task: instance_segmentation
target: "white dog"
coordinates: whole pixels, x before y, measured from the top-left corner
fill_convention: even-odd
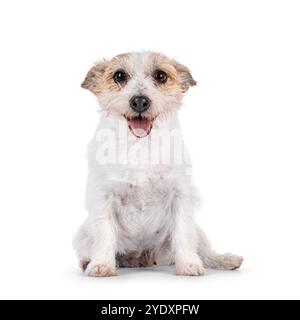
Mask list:
[[[189,161],[181,137],[177,116],[177,112],[181,104],[183,93],[196,84],[188,68],[161,54],[150,52],[120,54],[109,61],[103,60],[90,69],[82,85],[96,95],[101,107],[102,117],[95,136],[89,146],[88,156],[89,162],[89,173],[87,186],[86,203],[89,215],[74,239],[74,245],[79,258],[81,267],[87,276],[115,276],[117,267],[132,267],[175,264],[176,274],[196,276],[204,274],[204,267],[231,270],[239,268],[244,258],[230,254],[218,254],[212,250],[204,233],[195,223],[193,216],[196,209],[197,201],[196,191],[191,182]]]

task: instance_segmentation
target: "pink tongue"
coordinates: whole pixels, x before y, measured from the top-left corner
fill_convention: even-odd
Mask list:
[[[147,136],[148,133],[151,127],[151,121],[145,118],[137,117],[133,118],[128,122],[134,134],[136,136],[140,138]]]

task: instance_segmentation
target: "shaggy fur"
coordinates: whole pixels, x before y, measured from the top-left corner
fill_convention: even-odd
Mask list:
[[[218,254],[212,250],[204,233],[195,223],[193,216],[197,206],[197,192],[191,181],[189,160],[184,150],[182,157],[177,157],[184,148],[178,151],[178,145],[184,146],[177,117],[177,111],[181,104],[183,93],[196,83],[187,67],[159,53],[143,52],[118,55],[112,59],[102,61],[90,69],[82,85],[96,95],[102,110],[101,120],[94,138],[88,148],[89,170],[86,198],[88,217],[74,239],[74,246],[77,252],[81,267],[87,276],[109,276],[116,275],[117,267],[139,267],[175,264],[176,274],[197,276],[204,274],[204,267],[231,270],[239,268],[244,258],[230,254]],[[135,95],[148,97],[151,102],[150,108],[139,115],[130,106],[130,101]],[[143,117],[147,127],[147,132],[141,136],[131,127],[133,118],[138,116]],[[153,147],[154,142],[169,135],[170,140],[162,149]],[[156,70],[163,71],[167,78],[166,82],[159,82],[155,77]],[[121,70],[127,76],[121,81],[116,81],[116,72]],[[165,153],[166,157],[161,161],[161,153]],[[102,152],[106,147],[107,153]]]

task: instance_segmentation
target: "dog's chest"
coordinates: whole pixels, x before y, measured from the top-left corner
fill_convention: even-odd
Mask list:
[[[142,185],[138,186],[129,184],[125,187],[119,189],[119,203],[116,215],[120,234],[122,235],[122,241],[127,250],[137,250],[136,246],[146,248],[162,242],[166,237],[171,224],[172,217],[169,209],[174,193],[174,188],[166,180],[161,177],[156,177],[154,178],[150,178]]]

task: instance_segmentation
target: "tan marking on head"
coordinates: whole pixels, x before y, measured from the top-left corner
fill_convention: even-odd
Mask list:
[[[107,67],[99,84],[103,91],[120,91],[122,87],[123,86],[117,83],[113,80],[114,75],[117,70],[123,70],[127,73],[128,72],[127,67],[127,63],[129,56],[128,52],[123,54],[120,54],[111,59],[108,63]]]
[[[168,75],[168,79],[166,83],[161,85],[158,85],[159,89],[164,91],[167,93],[173,92],[176,86],[180,86],[182,92],[186,92],[190,86],[196,85],[196,81],[193,78],[189,69],[185,66],[179,63],[173,59],[171,59],[164,55],[160,53],[150,53],[149,60],[150,58],[151,62],[147,68],[148,73],[152,72],[152,73],[156,70],[160,70],[164,71]]]
[[[114,82],[113,77],[115,72],[119,69],[125,69],[126,65],[126,60],[128,60],[129,54],[125,53],[116,56],[110,60],[103,60],[103,62],[97,64],[89,70],[87,74],[85,79],[81,85],[84,88],[88,89],[96,95],[100,94],[103,90],[112,91],[118,91],[122,88],[120,85]]]

